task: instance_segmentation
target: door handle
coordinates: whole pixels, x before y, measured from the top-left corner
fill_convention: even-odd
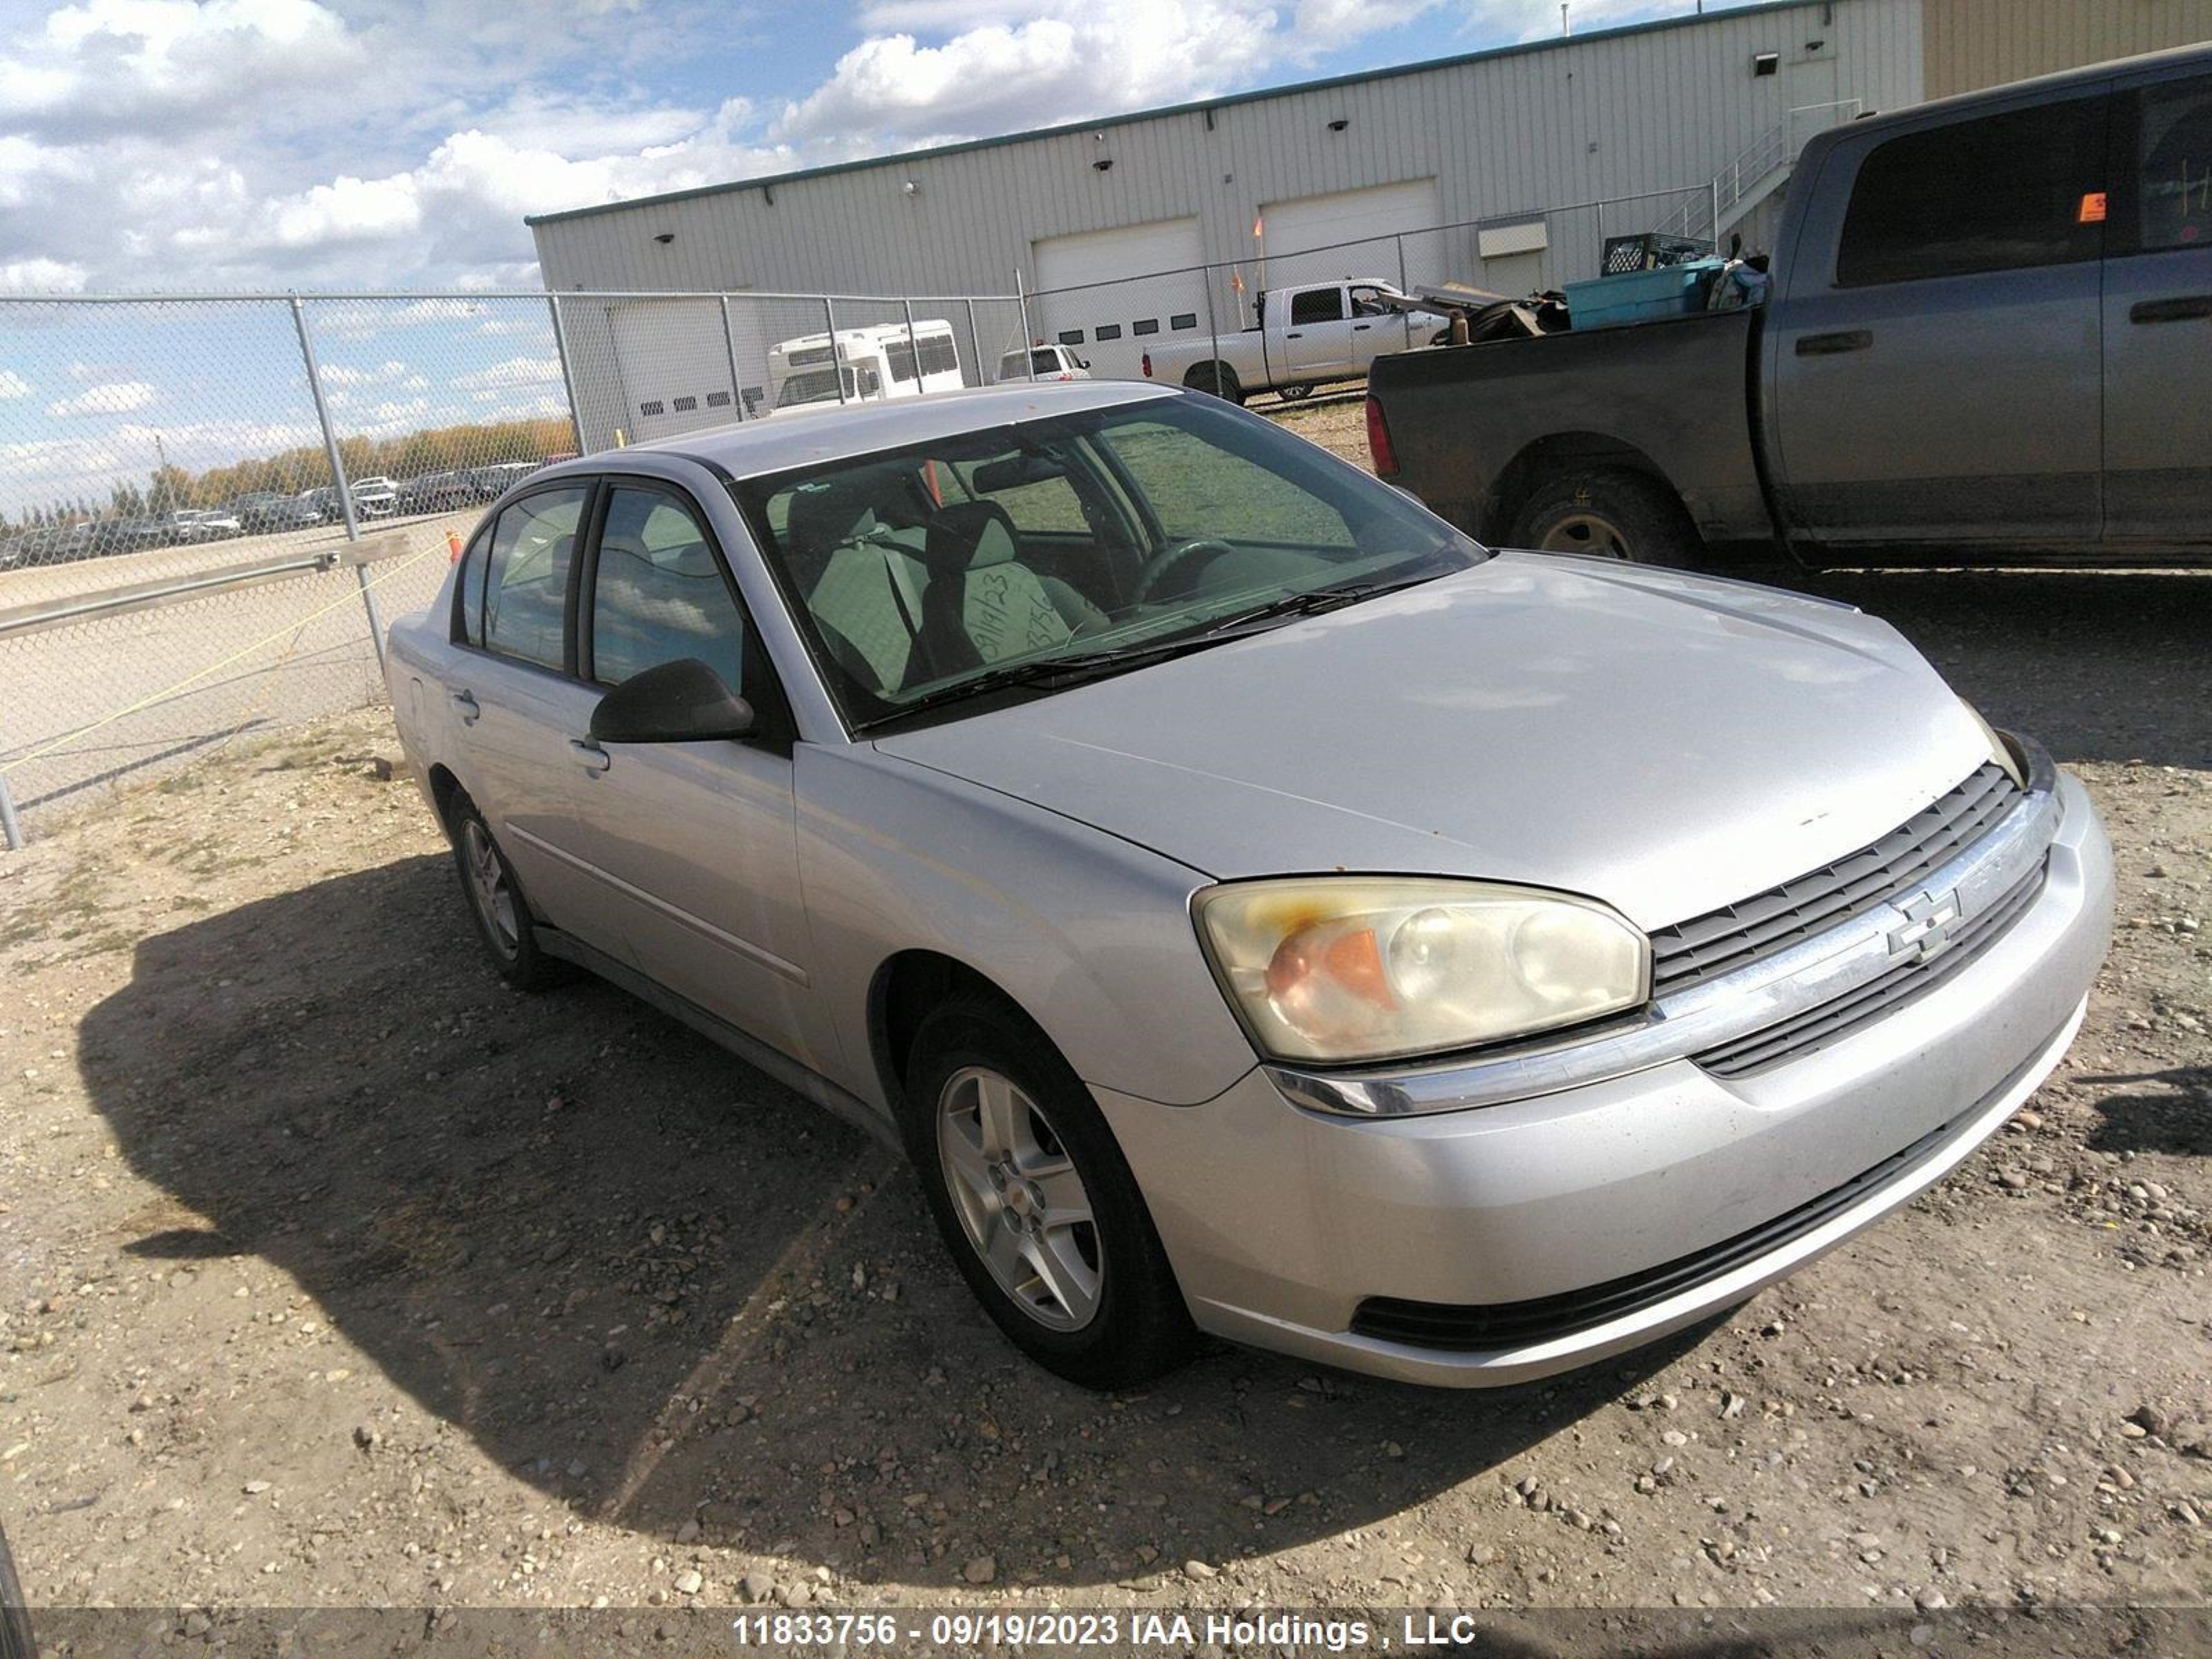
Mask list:
[[[1285,334],[1285,339],[1298,339],[1303,337],[1303,333],[1297,331],[1289,331]]]
[[[569,739],[569,745],[578,763],[589,772],[601,775],[611,768],[611,757],[605,750],[593,739]]]
[[[465,689],[450,693],[452,702],[459,712],[464,724],[472,724],[481,714],[480,706],[471,692]]]
[[[1353,324],[1353,331],[1365,331],[1371,328],[1371,324],[1364,322]]]
[[[1795,344],[1796,355],[1802,356],[1847,354],[1870,349],[1875,341],[1871,331],[1857,330],[1800,336]]]
[[[2212,318],[2212,295],[2198,295],[2140,301],[2130,307],[2129,320],[2131,324],[2142,325]]]

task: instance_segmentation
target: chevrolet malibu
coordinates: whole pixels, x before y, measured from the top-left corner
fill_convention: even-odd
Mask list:
[[[1159,1374],[1209,1333],[1363,1371],[1450,1386],[1514,1382],[1624,1351],[1734,1304],[1893,1211],[1956,1167],[2020,1105],[2067,1048],[2109,936],[2111,853],[2089,799],[2030,738],[1996,732],[1891,629],[1849,608],[1745,585],[1594,560],[1489,550],[1317,447],[1212,398],[1101,381],[1004,387],[708,431],[544,468],[496,501],[429,611],[392,629],[388,673],[404,748],[453,846],[464,895],[496,971],[532,991],[579,966],[627,988],[909,1154],[954,1264],[1007,1337],[1052,1370],[1101,1387]]]

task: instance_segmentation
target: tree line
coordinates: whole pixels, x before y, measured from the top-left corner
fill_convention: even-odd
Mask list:
[[[15,520],[0,509],[0,535],[15,530],[67,526],[94,520],[137,518],[185,507],[214,507],[263,491],[290,495],[309,489],[330,487],[333,482],[325,451],[319,443],[298,446],[196,473],[172,464],[152,470],[143,485],[132,479],[114,483],[104,503],[88,495],[61,495],[30,507]],[[567,416],[547,416],[426,428],[389,438],[346,437],[338,441],[341,459],[349,480],[380,475],[407,478],[512,461],[538,461],[574,452],[574,430]]]

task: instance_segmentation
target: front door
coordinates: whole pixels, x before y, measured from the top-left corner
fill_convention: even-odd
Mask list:
[[[720,556],[694,504],[672,487],[641,479],[611,481],[595,548],[586,568],[578,624],[580,672],[602,692],[646,669],[686,657],[704,662],[753,702],[765,732],[761,741],[590,745],[586,721],[577,729],[593,769],[585,787],[579,843],[640,969],[667,989],[809,1066],[823,1069],[830,1042],[809,988],[805,911],[799,888],[792,762],[780,732],[781,697]]]
[[[2105,538],[2118,551],[2134,544],[2166,548],[2212,544],[2212,444],[2203,413],[2208,367],[2212,367],[2212,76],[2166,77],[2128,89],[2115,103],[2112,199],[2104,303],[2106,491]]]
[[[2106,101],[2101,93],[1848,140],[1829,154],[1818,179],[1802,181],[1816,200],[1784,276],[1787,298],[1765,345],[1785,517],[1802,540],[1832,556],[1983,544],[1991,557],[2033,548],[2093,549],[2101,525],[2100,303]]]

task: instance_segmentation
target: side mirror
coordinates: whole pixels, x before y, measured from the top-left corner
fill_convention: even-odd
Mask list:
[[[641,672],[609,691],[593,708],[589,726],[591,738],[603,744],[649,744],[734,739],[751,735],[757,723],[753,709],[711,667],[696,659],[681,659]]]
[[[1091,361],[1077,357],[1073,360],[1076,368],[1086,371],[1090,370],[1091,367]]]

